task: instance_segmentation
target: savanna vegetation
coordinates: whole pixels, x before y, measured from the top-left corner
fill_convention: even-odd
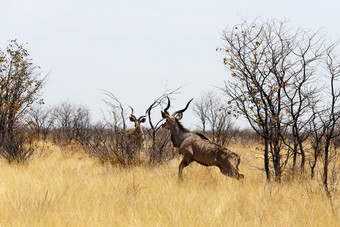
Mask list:
[[[216,167],[206,167],[196,163],[185,168],[183,181],[178,181],[177,174],[181,156],[173,146],[169,131],[162,128],[163,121],[158,119],[168,100],[180,94],[181,88],[165,91],[154,99],[146,110],[135,110],[120,101],[113,92],[103,90],[103,100],[108,106],[107,114],[101,121],[93,123],[88,107],[65,102],[52,106],[44,104],[41,94],[45,79],[41,75],[39,67],[34,66],[26,49],[15,40],[10,41],[5,51],[0,51],[0,164],[1,186],[0,225],[39,226],[91,226],[95,225],[106,226],[204,226],[208,225],[229,226],[337,226],[339,222],[340,200],[339,190],[340,172],[339,150],[340,140],[340,91],[339,87],[340,61],[337,52],[338,42],[329,42],[317,33],[300,29],[291,34],[286,22],[258,19],[251,22],[246,21],[225,31],[223,35],[224,47],[217,48],[230,75],[226,77],[225,86],[215,91],[210,91],[195,99],[190,107],[199,120],[196,130],[205,134],[212,142],[228,148],[241,156],[240,172],[246,177],[240,181],[222,175]],[[244,117],[249,123],[249,129],[239,129],[234,122],[237,117]],[[127,121],[134,122],[134,127],[127,128]]]
[[[287,175],[282,183],[267,182],[264,171],[258,169],[262,162],[262,153],[256,145],[235,144],[228,147],[240,154],[242,159],[240,169],[246,176],[243,182],[223,176],[216,167],[206,167],[193,163],[184,170],[184,182],[177,182],[177,171],[180,160],[177,158],[156,167],[144,164],[131,166],[126,168],[117,165],[105,164],[85,154],[83,148],[75,145],[61,147],[50,142],[40,143],[35,153],[26,164],[10,164],[4,161],[0,163],[0,175],[2,180],[0,190],[0,225],[7,226],[159,226],[292,226],[338,226],[339,196],[334,196],[333,201],[334,213],[320,180],[313,180],[306,176],[294,177]]]

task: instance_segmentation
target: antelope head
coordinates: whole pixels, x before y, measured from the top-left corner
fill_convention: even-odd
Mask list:
[[[170,107],[170,100],[171,99],[167,98],[168,99],[168,103],[166,108],[162,112],[161,110],[162,118],[166,120],[166,121],[162,126],[163,128],[170,129],[176,125],[178,121],[182,119],[183,115],[183,111],[184,113],[187,109],[189,105],[193,99],[190,100],[187,104],[185,108],[174,112],[174,113],[170,115],[168,111],[168,110]]]
[[[135,124],[135,128],[138,129],[140,128],[140,124],[145,122],[146,120],[146,115],[141,116],[138,118],[135,117],[133,108],[130,105],[131,111],[131,115],[129,117],[130,121],[134,122]]]

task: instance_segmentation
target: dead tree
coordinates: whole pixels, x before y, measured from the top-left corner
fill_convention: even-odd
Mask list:
[[[163,162],[172,158],[176,155],[170,147],[169,143],[170,135],[167,131],[159,130],[161,127],[161,123],[163,119],[161,119],[155,122],[155,118],[153,114],[154,111],[166,103],[167,98],[172,96],[178,94],[181,87],[173,90],[167,90],[154,101],[149,107],[146,111],[147,116],[150,127],[148,130],[148,134],[150,135],[151,141],[151,146],[147,147],[147,152],[149,156],[149,161],[151,164],[155,164]]]
[[[84,145],[90,137],[89,133],[91,132],[90,111],[87,107],[82,105],[78,105],[68,102],[63,102],[53,107],[51,113],[54,120],[53,139],[57,142],[63,145],[68,145],[73,141],[77,141]]]
[[[41,139],[46,140],[48,136],[51,132],[54,124],[54,116],[50,113],[50,109],[45,107],[39,106],[34,106],[27,111],[25,118],[26,123],[29,127],[30,132],[36,135],[37,139]]]
[[[208,135],[211,137],[212,141],[217,143],[221,145],[226,145],[231,138],[229,134],[231,130],[233,125],[231,120],[231,116],[228,114],[228,110],[226,109],[225,104],[217,95],[216,93],[212,92],[207,92],[199,99],[194,104],[193,109],[196,114],[199,118],[201,122],[201,128],[203,133]]]
[[[334,49],[337,47],[338,43],[335,44],[328,48],[326,52],[326,59],[325,63],[326,65],[326,69],[329,75],[330,79],[330,89],[329,91],[331,99],[328,110],[326,113],[327,114],[323,123],[325,132],[324,157],[323,178],[323,182],[326,190],[330,198],[330,192],[329,188],[328,177],[329,173],[328,172],[330,160],[331,144],[334,139],[340,135],[340,131],[336,128],[340,119],[340,93],[339,84],[335,84],[340,77],[340,58],[334,54]]]

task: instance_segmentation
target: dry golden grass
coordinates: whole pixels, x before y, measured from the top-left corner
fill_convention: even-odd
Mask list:
[[[339,217],[340,205],[338,196],[333,198],[335,214],[333,214],[330,204],[318,181],[302,180],[291,180],[280,185],[275,183],[267,184],[263,172],[257,170],[252,167],[257,161],[250,156],[249,148],[243,147],[230,147],[242,155],[241,172],[245,174],[246,179],[242,182],[223,176],[215,167],[206,168],[197,164],[193,164],[184,169],[184,182],[177,182],[177,172],[179,160],[174,160],[168,164],[153,168],[140,166],[124,169],[108,165],[104,166],[78,152],[68,155],[72,151],[45,144],[42,148],[45,152],[35,156],[25,165],[10,165],[4,162],[0,162],[0,226],[7,226],[339,226]]]

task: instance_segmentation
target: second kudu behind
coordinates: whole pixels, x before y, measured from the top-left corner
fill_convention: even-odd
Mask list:
[[[170,104],[170,100],[168,97],[168,103],[166,108],[161,112],[162,116],[166,121],[162,126],[164,128],[170,130],[173,146],[179,148],[179,152],[184,155],[179,167],[178,177],[181,181],[183,179],[182,174],[183,168],[187,166],[194,161],[195,161],[205,166],[217,166],[224,175],[238,179],[243,179],[244,175],[239,173],[238,167],[240,162],[240,158],[239,155],[217,144],[212,142],[204,135],[200,133],[194,133],[184,128],[180,121],[183,117],[183,113],[188,107],[190,103],[193,99],[189,101],[184,109],[176,111],[171,116],[168,111]]]
[[[143,129],[141,126],[141,123],[144,123],[146,120],[146,115],[141,116],[138,118],[134,115],[134,111],[132,107],[130,107],[131,111],[132,111],[130,116],[129,117],[130,121],[135,123],[135,127],[134,128],[126,129],[125,131],[125,135],[130,143],[135,145],[138,149],[140,149],[145,138],[144,134]]]

